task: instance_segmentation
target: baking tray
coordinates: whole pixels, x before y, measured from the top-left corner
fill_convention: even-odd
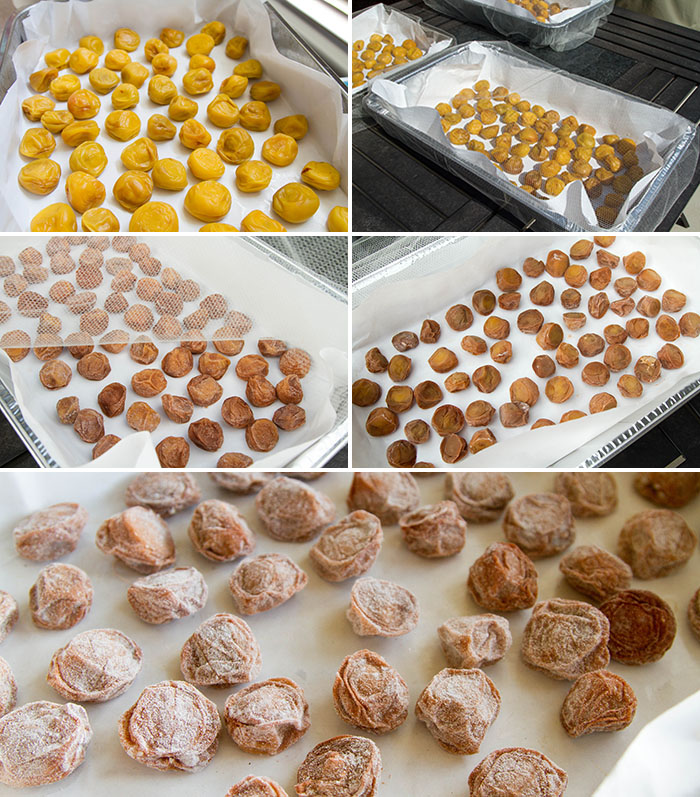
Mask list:
[[[358,17],[376,8],[382,8],[384,13],[389,13],[393,19],[410,21],[420,26],[425,36],[425,40],[431,44],[444,41],[448,43],[448,47],[456,42],[456,38],[439,28],[426,24],[419,16],[400,11],[392,7],[387,12],[387,8],[383,3],[369,8],[363,9],[353,13],[353,20]],[[364,93],[376,78],[371,78],[359,87],[351,88],[353,97]],[[387,74],[399,74],[416,62],[410,62],[406,64],[393,67]],[[423,63],[432,60],[433,56],[425,54],[419,61]],[[353,29],[351,44],[357,39]]]
[[[543,230],[579,232],[647,232],[655,230],[692,178],[700,155],[700,134],[696,126],[674,113],[652,103],[642,101],[593,81],[559,70],[509,43],[493,42],[465,42],[437,55],[427,64],[416,63],[397,77],[381,82],[402,85],[414,79],[427,79],[429,70],[437,66],[453,64],[478,63],[479,54],[471,51],[472,47],[495,59],[504,58],[524,69],[541,70],[543,79],[556,75],[595,92],[598,98],[596,107],[605,107],[606,103],[623,101],[639,115],[644,108],[653,108],[656,113],[662,113],[669,123],[679,124],[685,131],[676,141],[672,149],[663,151],[664,164],[624,219],[608,228],[595,223],[572,221],[564,215],[547,208],[547,201],[534,198],[508,181],[494,179],[493,173],[477,161],[459,157],[458,152],[444,137],[436,138],[404,121],[399,111],[419,109],[399,109],[381,96],[371,87],[363,99],[363,108],[390,134],[412,150],[435,162],[507,209],[520,220],[531,223],[534,216]],[[533,75],[534,91],[539,78]],[[532,83],[522,89],[532,91]]]
[[[323,255],[323,263],[316,252],[313,259],[309,253],[306,238],[302,236],[236,236],[237,243],[263,254],[277,265],[347,305],[347,289],[342,284],[341,275],[347,264],[346,256],[338,250],[336,237],[319,238],[321,247],[327,242]],[[330,398],[336,417],[333,428],[288,462],[287,467],[306,468],[320,468],[347,444],[348,436],[347,416],[348,412],[347,385],[341,384],[334,387]],[[8,386],[0,378],[0,410],[24,443],[28,451],[41,468],[60,468],[56,454],[52,449],[51,442],[40,438],[25,418],[17,401]]]
[[[479,236],[413,236],[397,237],[367,236],[354,239],[352,251],[352,308],[357,307],[374,290],[380,286],[427,275],[441,268],[441,255],[452,246],[460,245],[465,256],[477,250]],[[609,434],[596,437],[567,456],[554,463],[550,467],[587,468],[602,467],[625,448],[631,445],[685,403],[700,394],[700,379],[693,379],[688,384],[666,396],[654,407],[632,421],[609,430]],[[534,234],[523,240],[536,240],[539,236]],[[436,467],[446,468],[446,464],[439,462]],[[465,243],[472,249],[464,249]]]
[[[270,30],[276,49],[284,56],[331,78],[336,86],[339,94],[342,113],[347,114],[349,105],[347,87],[341,77],[308,45],[302,39],[276,9],[264,0],[260,0],[270,20]],[[0,40],[0,103],[4,100],[5,96],[17,78],[13,60],[13,56],[18,46],[27,40],[24,24],[32,8],[40,2],[66,2],[66,0],[37,0],[7,19]],[[164,201],[171,202],[167,198],[154,195],[153,199],[160,198]],[[84,3],[92,0],[79,0]],[[298,231],[304,233],[303,228]]]
[[[488,524],[470,524],[462,553],[445,559],[425,560],[407,550],[397,525],[385,524],[382,550],[367,575],[397,582],[416,594],[421,611],[417,627],[402,638],[357,637],[344,616],[354,578],[341,583],[324,582],[309,562],[310,543],[274,542],[263,529],[255,508],[255,495],[238,496],[216,487],[205,472],[193,474],[205,499],[216,498],[236,504],[256,536],[256,554],[276,552],[290,556],[309,576],[308,586],[281,607],[245,618],[260,644],[263,670],[257,678],[290,677],[305,690],[312,724],[303,739],[275,756],[248,755],[235,746],[224,729],[214,760],[198,773],[158,772],[131,760],[122,750],[117,733],[118,720],[148,684],[180,677],[179,658],[180,647],[201,622],[216,612],[235,612],[226,581],[237,563],[209,562],[194,549],[186,533],[193,507],[168,518],[177,550],[177,566],[193,566],[201,571],[209,587],[209,601],[198,613],[163,626],[147,625],[136,616],[126,601],[126,589],[139,576],[97,549],[93,536],[102,520],[124,509],[124,489],[134,474],[114,473],[23,471],[7,474],[0,484],[0,502],[5,509],[5,532],[0,538],[1,586],[19,601],[19,623],[0,645],[0,653],[16,674],[20,704],[36,700],[65,702],[45,681],[51,655],[81,631],[110,626],[130,636],[143,650],[143,669],[125,693],[102,704],[85,704],[94,733],[84,764],[61,783],[24,790],[31,797],[121,797],[132,794],[153,797],[223,797],[235,782],[252,773],[272,777],[293,797],[296,769],[314,745],[335,735],[353,733],[374,739],[381,751],[383,766],[376,797],[468,797],[467,775],[491,750],[519,745],[540,750],[569,773],[566,797],[589,797],[647,722],[698,690],[700,642],[694,637],[684,611],[697,585],[700,551],[697,546],[689,562],[670,576],[649,581],[634,580],[634,587],[653,590],[671,605],[679,623],[674,645],[659,662],[638,667],[611,662],[609,669],[626,679],[640,700],[633,723],[623,731],[570,738],[562,728],[557,714],[571,683],[551,679],[522,665],[519,647],[530,610],[507,613],[514,643],[502,660],[484,669],[502,695],[501,711],[476,754],[460,756],[442,750],[412,712],[419,694],[435,673],[447,665],[435,629],[448,618],[482,612],[468,594],[465,583],[469,566],[491,543],[504,538],[500,519]],[[95,595],[90,613],[71,630],[40,631],[32,624],[28,604],[28,591],[44,564],[18,558],[10,530],[23,515],[58,501],[80,501],[89,513],[89,522],[75,551],[61,561],[83,568],[93,582]],[[331,699],[334,674],[345,656],[365,647],[377,652],[399,671],[410,689],[409,715],[394,732],[377,736],[351,727],[338,718]],[[653,507],[632,489],[634,473],[618,473],[619,507],[606,518],[576,519],[577,541],[614,550],[620,527],[631,514]],[[560,577],[558,555],[537,560],[539,598],[583,599]],[[345,501],[353,472],[327,472],[310,485],[329,496],[340,518],[348,512]],[[508,473],[517,495],[552,490],[555,473]],[[658,752],[649,761],[659,773],[655,791],[619,790],[616,797],[680,794],[672,790],[668,764]],[[426,473],[418,480],[422,505],[443,500],[445,475]],[[679,511],[694,530],[699,526],[700,498]],[[220,710],[234,689],[203,688]],[[697,732],[682,737],[689,749],[697,748]],[[682,771],[689,795],[697,795],[696,784]],[[0,787],[3,797],[24,792]]]
[[[509,4],[504,0],[425,0],[426,5],[446,15],[466,22],[489,27],[515,41],[524,42],[533,47],[548,47],[559,52],[575,49],[591,39],[595,34],[597,29],[614,9],[615,0],[590,0],[588,7],[584,7],[579,14],[560,22],[556,21],[556,15],[551,22],[544,23],[537,20],[528,12],[524,12]]]

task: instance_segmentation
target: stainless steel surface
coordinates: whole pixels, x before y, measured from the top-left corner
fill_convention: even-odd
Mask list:
[[[434,255],[442,249],[465,241],[474,240],[470,237],[450,236],[362,236],[354,239],[352,250],[352,306],[356,307],[377,285],[423,276],[439,268]],[[567,458],[566,467],[591,468],[600,467],[625,448],[633,443],[686,402],[700,393],[700,380],[695,380],[680,390],[667,397],[648,413],[633,420],[625,430],[601,445],[593,441],[592,445],[582,447]]]

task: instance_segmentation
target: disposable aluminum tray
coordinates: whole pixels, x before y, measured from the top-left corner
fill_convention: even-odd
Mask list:
[[[456,42],[456,38],[439,28],[424,23],[421,18],[415,15],[411,14],[391,8],[391,12],[395,17],[412,21],[420,26],[427,40],[433,42],[448,41],[450,46]],[[363,85],[352,89],[352,95],[353,97],[363,94],[370,86],[374,78],[372,78]],[[399,65],[392,68],[390,72],[391,75],[400,74],[412,65],[413,61],[405,65]],[[368,9],[364,9],[353,14],[353,19],[367,12]],[[420,63],[423,63],[432,60],[433,56],[424,56]],[[353,32],[352,40],[356,38]],[[383,3],[378,5],[383,7]]]
[[[306,250],[306,237],[251,236],[237,239],[242,245],[251,247],[266,256],[281,268],[285,269],[339,300],[347,303],[346,274],[347,250],[339,246],[339,239],[331,236],[320,241],[325,250],[322,257],[318,257],[318,246],[314,247],[313,254]],[[348,410],[347,385],[338,385],[333,390],[331,402],[336,414],[335,426],[326,435],[314,442],[285,466],[292,468],[321,468],[347,444],[348,436],[347,420]],[[27,449],[40,467],[49,468],[60,467],[52,449],[52,441],[40,439],[25,419],[15,397],[0,378],[0,410],[23,441]]]
[[[540,22],[530,15],[526,16],[504,0],[425,0],[428,6],[446,15],[466,22],[488,27],[516,41],[524,42],[535,47],[547,47],[560,52],[577,48],[593,37],[597,29],[614,9],[615,0],[593,0],[576,15],[561,22],[556,22],[556,16],[549,22]]]
[[[439,252],[460,241],[459,236],[429,236],[381,237],[356,237],[352,251],[352,306],[356,307],[367,294],[381,285],[413,278],[430,273],[439,261]],[[609,440],[594,439],[590,444],[574,452],[563,461],[555,463],[551,467],[582,468],[603,467],[607,462],[627,447],[635,442],[682,405],[700,393],[700,380],[694,380],[681,389],[666,397],[652,410],[633,420],[628,427],[616,434]]]
[[[272,6],[265,2],[265,7],[270,18],[272,36],[277,48],[282,55],[322,72],[330,77],[338,84],[343,100],[344,110],[347,110],[347,89],[342,81],[319,56],[310,49]],[[16,78],[12,57],[16,48],[27,39],[23,25],[30,11],[31,5],[10,16],[5,25],[0,42],[0,102]],[[36,0],[36,2],[44,2],[49,0]],[[50,0],[56,2],[62,2],[65,0]],[[91,0],[81,0],[86,3]]]
[[[393,77],[388,81],[401,85],[443,64],[467,62],[471,46],[477,45],[494,55],[506,57],[523,68],[541,70],[543,79],[556,75],[595,90],[599,95],[599,107],[605,107],[606,102],[623,102],[638,111],[645,107],[660,110],[682,122],[687,129],[669,151],[662,152],[664,164],[639,200],[623,220],[607,228],[596,224],[580,224],[548,208],[546,200],[539,200],[506,180],[495,180],[493,174],[478,164],[461,158],[444,136],[437,140],[425,132],[405,123],[394,106],[376,93],[372,86],[363,99],[363,109],[370,115],[390,134],[411,149],[428,158],[469,184],[488,197],[502,205],[529,227],[536,222],[542,231],[597,232],[650,232],[656,229],[693,177],[700,152],[700,133],[696,127],[671,111],[554,67],[507,42],[464,42],[438,54],[427,64],[416,63],[399,76]],[[537,80],[531,80],[528,88],[536,85]]]

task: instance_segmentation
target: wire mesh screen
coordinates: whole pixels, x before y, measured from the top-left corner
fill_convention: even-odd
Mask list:
[[[361,304],[380,278],[383,282],[399,279],[403,280],[423,275],[442,268],[444,264],[443,254],[459,245],[468,254],[479,245],[479,238],[474,239],[452,236],[368,236],[355,238],[353,242],[352,259],[352,294],[353,308]]]
[[[320,277],[345,296],[347,295],[348,268],[348,255],[347,238],[340,236],[299,236],[289,237],[275,236],[261,236],[260,238],[265,244],[296,264]]]

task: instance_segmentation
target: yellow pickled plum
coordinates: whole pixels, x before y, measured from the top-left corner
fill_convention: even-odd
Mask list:
[[[223,93],[216,96],[207,107],[207,116],[210,122],[216,126],[222,128],[232,127],[239,120],[239,108],[230,97]]]
[[[96,94],[86,89],[81,89],[71,94],[66,105],[76,120],[82,120],[94,118],[100,110],[101,103]]]
[[[168,118],[161,114],[154,114],[148,119],[147,128],[148,137],[155,141],[161,141],[172,140],[175,136],[177,132],[176,128]]]
[[[261,151],[262,157],[271,164],[282,167],[291,164],[297,156],[298,150],[298,146],[295,139],[285,134],[274,134],[263,143]]]
[[[147,61],[152,62],[155,57],[160,54],[169,54],[169,47],[164,42],[157,38],[149,38],[144,45],[144,55]]]
[[[232,128],[222,132],[218,140],[216,150],[220,157],[229,164],[237,164],[242,162],[251,158],[254,153],[254,143],[252,138],[249,133],[245,130],[237,128]]]
[[[65,48],[59,48],[48,53],[43,57],[47,66],[59,70],[65,69],[68,65],[70,55],[70,51]]]
[[[104,51],[104,44],[98,36],[94,35],[87,35],[80,38],[79,42],[79,46],[90,50],[98,55],[102,55]]]
[[[208,33],[199,33],[191,36],[189,38],[186,42],[186,50],[189,56],[201,53],[202,54],[208,55],[216,44],[214,40]]]
[[[69,165],[72,171],[82,171],[94,177],[98,177],[103,172],[107,165],[108,161],[106,154],[101,144],[95,141],[87,141],[78,145],[73,151],[70,156]]]
[[[153,187],[153,181],[148,172],[131,170],[121,174],[114,184],[113,189],[113,195],[122,207],[132,212],[142,205],[149,201],[152,195]]]
[[[130,61],[122,68],[121,73],[122,82],[132,85],[138,89],[142,87],[149,75],[148,69],[143,65],[137,62]]]
[[[86,232],[104,233],[105,232],[117,232],[120,228],[119,221],[113,212],[107,208],[101,207],[89,209],[82,214],[81,221],[81,229]]]
[[[59,183],[61,174],[61,167],[57,162],[44,158],[26,164],[21,168],[18,177],[18,182],[23,188],[31,193],[39,195],[46,195],[52,192]]]
[[[189,65],[189,70],[192,70],[200,68],[205,68],[213,73],[217,63],[210,57],[203,54],[196,54],[190,58]]]
[[[43,93],[49,90],[50,85],[54,80],[58,78],[58,69],[47,67],[31,74],[29,78],[29,84],[32,89],[39,93]]]
[[[85,142],[95,140],[99,134],[100,129],[97,123],[93,120],[86,120],[82,121],[76,121],[69,124],[62,130],[61,135],[62,140],[69,146],[76,147]]]
[[[167,203],[158,201],[153,201],[145,204],[138,208],[133,214],[130,220],[129,229],[130,232],[177,232],[179,229],[179,223],[176,211],[172,206]]]
[[[52,81],[49,87],[49,91],[57,101],[66,101],[73,93],[81,88],[81,84],[79,78],[74,75],[67,74],[58,77]]]
[[[50,110],[41,115],[41,124],[50,132],[54,134],[60,133],[70,124],[75,121],[73,116],[68,110]]]
[[[127,83],[121,83],[112,91],[111,101],[112,105],[115,110],[125,110],[135,107],[138,103],[140,98],[138,89],[133,84]]]
[[[48,158],[52,153],[57,145],[54,136],[47,129],[43,128],[30,128],[24,134],[20,142],[19,151],[21,155],[27,158],[35,159]]]
[[[132,52],[136,50],[140,43],[140,36],[134,31],[127,28],[119,28],[114,35],[114,47],[128,52]]]
[[[248,39],[242,36],[235,36],[227,42],[225,52],[228,57],[234,60],[240,60],[244,54],[248,44]]]
[[[267,102],[275,101],[281,94],[281,87],[277,83],[270,81],[260,81],[251,85],[250,94],[252,100]]]
[[[155,186],[164,190],[177,191],[183,190],[187,186],[188,182],[186,170],[183,164],[172,158],[164,158],[156,161],[153,167],[151,175]]]
[[[159,37],[168,47],[173,48],[179,47],[184,42],[184,32],[180,30],[167,27],[162,29]]]
[[[339,172],[330,163],[311,161],[303,167],[301,174],[301,178],[303,182],[318,190],[333,190],[339,187],[341,177]]]
[[[77,232],[77,222],[75,213],[68,203],[56,203],[46,207],[37,213],[31,221],[30,226],[31,232]]]
[[[206,148],[197,148],[192,152],[188,158],[187,163],[190,170],[195,177],[200,180],[215,180],[220,178],[225,173],[225,165],[217,153],[210,149]]]
[[[104,66],[109,69],[113,70],[120,73],[126,65],[131,61],[131,58],[126,51],[118,49],[113,49],[106,54],[104,60]]]
[[[71,70],[79,74],[84,74],[95,68],[100,60],[98,54],[93,51],[83,47],[79,47],[70,54],[68,65]]]
[[[329,213],[327,221],[327,228],[329,232],[348,232],[348,208],[341,206],[334,206]]]
[[[150,171],[153,167],[158,158],[157,148],[154,142],[148,138],[143,137],[134,141],[125,147],[121,154],[121,161],[128,170],[146,171]]]
[[[241,96],[246,90],[248,83],[248,79],[245,77],[237,75],[232,75],[224,79],[220,86],[219,91],[232,99],[235,99]]]
[[[260,161],[251,160],[243,163],[236,168],[236,185],[239,190],[245,193],[253,193],[258,192],[264,189],[269,185],[272,175],[272,168],[267,164]]]
[[[55,108],[55,102],[48,97],[38,95],[34,95],[25,99],[22,103],[22,110],[25,116],[30,121],[35,122],[39,122],[44,113],[51,111]]]
[[[184,200],[185,209],[193,216],[201,221],[210,222],[220,221],[229,212],[231,205],[231,195],[227,188],[217,181],[206,180],[196,184],[189,189]]]
[[[234,74],[245,77],[249,79],[258,79],[262,77],[263,71],[261,63],[255,59],[252,59],[239,63],[234,69]]]
[[[261,210],[253,210],[246,215],[241,222],[241,231],[246,232],[287,232],[286,228],[280,223],[270,217]]]
[[[120,82],[120,76],[114,71],[105,67],[97,67],[90,72],[89,77],[89,81],[94,90],[101,94],[106,94],[113,90]]]
[[[213,86],[213,81],[212,74],[208,69],[201,67],[202,68],[192,69],[185,73],[183,77],[183,87],[188,94],[195,96],[205,94],[212,90]]]
[[[167,53],[158,53],[152,60],[151,64],[154,75],[163,75],[171,78],[177,68],[177,60],[171,55]]]
[[[156,75],[149,80],[148,89],[148,95],[151,101],[159,105],[169,105],[172,100],[176,97],[178,93],[177,88],[173,81],[168,77],[163,75]]]
[[[226,31],[225,25],[220,20],[215,20],[204,25],[199,33],[210,35],[216,45],[220,44],[224,39]]]
[[[189,119],[185,121],[180,130],[179,137],[181,143],[186,147],[193,150],[206,147],[211,141],[211,135],[205,127],[198,121],[194,119]]]
[[[104,185],[98,180],[85,172],[76,171],[70,173],[66,179],[65,189],[67,198],[69,203],[78,213],[82,213],[91,208],[97,207],[103,203],[105,199],[106,193]]]
[[[112,111],[105,119],[105,130],[109,136],[117,140],[124,141],[128,140],[137,136],[140,131],[141,123],[137,114],[130,110]]]
[[[301,114],[297,114],[279,118],[274,125],[274,132],[288,135],[297,140],[301,140],[308,132],[308,122],[305,116]]]
[[[309,186],[299,183],[289,183],[274,193],[272,204],[273,210],[284,220],[291,223],[301,223],[311,218],[318,209],[320,204],[319,198]]]
[[[170,103],[168,107],[168,116],[174,121],[185,121],[195,117],[198,111],[198,105],[195,101],[181,95],[177,95]]]
[[[198,232],[239,232],[238,228],[232,225],[224,223],[218,222],[214,222],[212,223],[206,224],[199,228]]]
[[[255,101],[251,101],[244,104],[240,109],[239,123],[244,128],[255,131],[262,131],[267,130],[271,122],[271,118],[269,110],[264,102]]]

